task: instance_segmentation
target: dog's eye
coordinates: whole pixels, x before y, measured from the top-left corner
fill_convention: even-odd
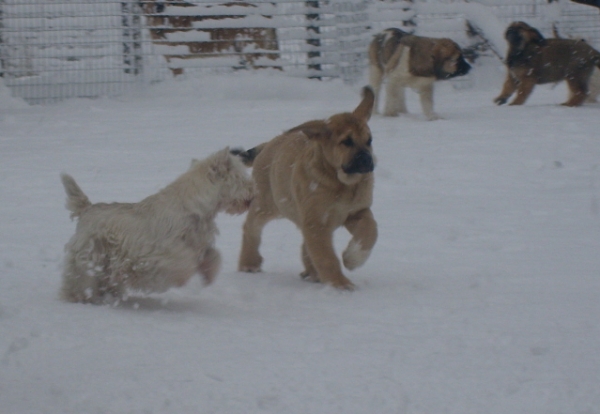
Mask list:
[[[354,145],[354,143],[351,137],[348,137],[342,141],[341,142],[344,146],[351,147],[355,146]]]
[[[372,137],[369,137],[368,141],[367,141],[366,145],[370,147],[372,144]]]

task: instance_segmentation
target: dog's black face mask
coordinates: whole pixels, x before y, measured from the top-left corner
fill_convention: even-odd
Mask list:
[[[516,46],[518,46],[522,40],[522,37],[518,28],[513,27],[509,27],[506,31],[505,34],[505,38],[509,44]]]
[[[445,72],[442,66],[436,67],[435,71],[435,75],[437,79],[444,80],[450,79],[456,77],[465,75],[471,70],[471,65],[466,61],[462,55],[456,60],[456,68],[454,72]]]
[[[372,172],[374,169],[374,164],[372,156],[368,151],[364,150],[359,150],[355,155],[349,164],[349,165],[343,167],[343,171],[347,174],[357,174],[355,173],[363,174]]]
[[[454,76],[460,76],[465,75],[470,71],[471,67],[461,55],[457,63],[457,69],[455,73],[454,72]]]

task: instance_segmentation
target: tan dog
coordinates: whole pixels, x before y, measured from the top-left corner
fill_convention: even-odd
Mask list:
[[[499,105],[505,104],[512,94],[516,91],[516,96],[510,105],[523,105],[537,84],[554,83],[566,80],[570,91],[568,100],[562,105],[571,106],[580,106],[587,100],[589,91],[589,82],[595,67],[600,67],[600,53],[584,41],[567,39],[545,39],[539,31],[524,22],[514,22],[506,30],[505,37],[509,45],[506,61],[508,72],[501,94],[493,101]]]
[[[387,77],[386,99],[385,108],[383,114],[387,116],[397,116],[401,113],[407,113],[405,98],[405,88],[409,87],[418,91],[423,112],[429,121],[441,118],[434,111],[433,91],[435,82],[467,74],[471,67],[465,60],[459,46],[452,40],[445,38],[432,38],[415,36],[395,28],[389,28],[375,36],[369,47],[370,75],[370,84],[375,92],[375,112],[377,112],[377,102],[382,82]]]
[[[343,274],[333,246],[333,232],[343,225],[353,236],[343,254],[343,262],[346,268],[353,269],[363,265],[369,256],[377,238],[377,226],[370,208],[372,203],[374,182],[373,171],[375,162],[372,152],[372,138],[367,122],[371,115],[374,99],[373,91],[366,86],[363,90],[363,100],[353,112],[337,114],[326,120],[310,121],[296,127],[273,139],[241,154],[247,165],[252,165],[257,191],[256,198],[252,201],[243,229],[243,238],[239,264],[239,271],[256,272],[261,270],[262,258],[259,252],[262,229],[271,220],[283,217],[295,223],[301,231],[304,239],[302,247],[302,259],[305,269],[301,276],[306,279],[331,285],[343,289],[351,289],[355,286]]]
[[[196,272],[201,274],[206,285],[211,283],[219,270],[221,259],[220,253],[215,247],[215,239],[218,232],[214,219],[220,210],[234,215],[246,211],[254,194],[254,185],[239,158],[229,154],[229,149],[225,149],[201,161],[194,160],[189,170],[165,188],[137,203],[92,203],[70,175],[63,174],[62,179],[67,195],[67,207],[78,220],[76,232],[65,247],[66,253],[61,294],[64,300],[75,302],[101,303],[119,300],[126,297],[128,289],[145,292],[163,292],[172,287],[183,286]]]

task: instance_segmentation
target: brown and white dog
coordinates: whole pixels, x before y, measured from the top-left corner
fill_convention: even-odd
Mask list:
[[[253,176],[256,186],[256,196],[252,201],[243,229],[243,238],[238,270],[246,272],[260,272],[263,259],[259,252],[262,230],[269,221],[278,218],[287,218],[296,224],[303,234],[302,259],[305,269],[301,274],[304,279],[327,284],[342,289],[351,289],[355,286],[343,273],[333,245],[333,232],[343,225],[353,236],[342,256],[345,267],[351,270],[365,264],[377,239],[377,225],[370,208],[373,197],[375,159],[373,155],[371,133],[367,123],[371,115],[375,95],[370,88],[364,87],[362,101],[352,113],[341,113],[324,120],[313,120],[300,125],[267,142],[240,154],[246,164],[253,167]]]
[[[595,67],[600,68],[600,53],[584,41],[568,39],[545,39],[538,30],[523,22],[514,22],[506,30],[505,37],[509,45],[507,56],[505,61],[508,71],[501,93],[494,101],[498,106],[505,103],[516,90],[516,96],[510,105],[523,105],[537,84],[554,83],[566,80],[570,91],[568,99],[562,105],[571,106],[580,106],[588,99],[589,91],[589,82]]]
[[[416,90],[419,94],[423,112],[429,121],[441,118],[434,111],[433,91],[435,82],[467,74],[471,67],[465,60],[459,46],[449,38],[434,38],[415,36],[396,28],[389,28],[376,35],[370,45],[369,50],[370,72],[370,84],[375,93],[375,112],[377,112],[377,102],[382,82],[387,77],[386,100],[383,115],[388,116],[397,116],[401,113],[407,113],[405,98],[405,88],[409,87]]]

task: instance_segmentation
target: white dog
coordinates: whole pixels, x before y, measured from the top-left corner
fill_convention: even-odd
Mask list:
[[[102,203],[92,204],[71,176],[65,174],[61,176],[67,195],[66,208],[72,212],[71,217],[79,217],[76,232],[65,247],[66,254],[61,295],[64,300],[75,302],[101,303],[125,298],[128,289],[149,293],[166,291],[170,288],[184,285],[196,272],[201,274],[205,284],[211,284],[220,268],[221,257],[214,245],[218,230],[214,221],[219,210],[232,214],[240,214],[247,210],[254,193],[253,183],[240,159],[226,148],[201,161],[194,160],[189,170],[165,188],[137,203]]]

